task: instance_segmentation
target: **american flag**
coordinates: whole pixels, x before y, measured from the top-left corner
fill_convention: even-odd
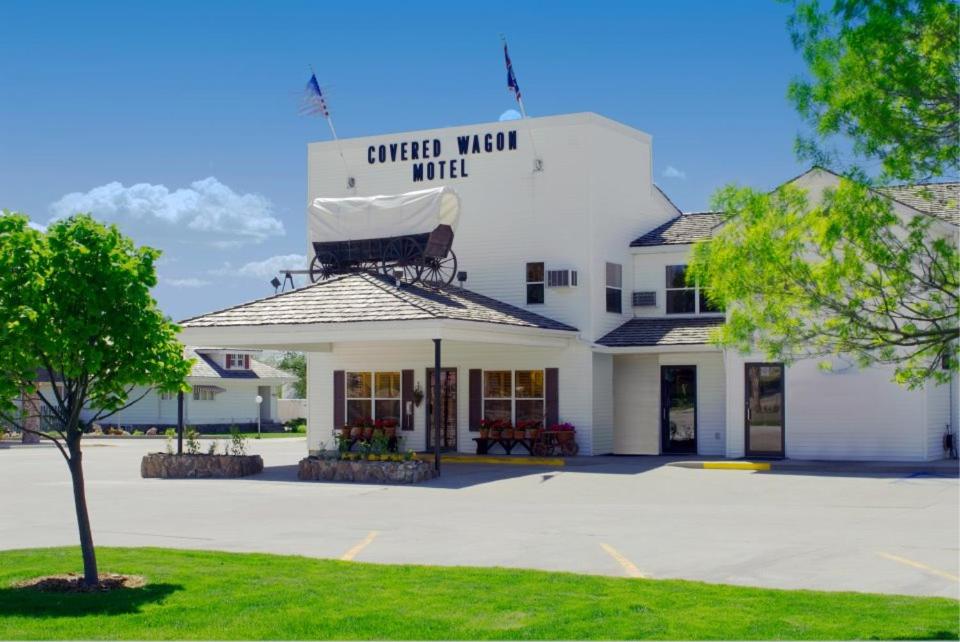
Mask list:
[[[315,74],[312,74],[306,86],[303,111],[304,113],[313,115],[320,114],[329,119],[330,115],[326,102],[318,82]]]
[[[507,82],[508,90],[513,92],[519,104],[521,101],[521,91],[512,67],[512,63],[508,53],[506,41],[504,44],[504,53],[507,72]]]

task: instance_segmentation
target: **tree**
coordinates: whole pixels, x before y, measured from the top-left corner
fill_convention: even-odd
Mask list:
[[[893,364],[897,382],[910,387],[948,379],[958,366],[958,278],[957,228],[925,213],[911,213],[884,196],[883,187],[894,181],[914,183],[956,173],[960,159],[958,140],[960,96],[960,10],[949,0],[837,0],[828,12],[817,2],[800,2],[790,23],[793,39],[808,65],[810,77],[794,81],[788,92],[799,112],[813,126],[813,138],[797,140],[799,156],[837,167],[833,187],[813,196],[791,182],[768,193],[737,186],[723,188],[714,196],[714,207],[724,212],[724,222],[712,239],[695,246],[689,277],[708,286],[708,297],[728,308],[727,322],[715,337],[718,343],[745,351],[760,349],[771,359],[785,360],[833,354],[851,355],[860,365]],[[873,177],[854,163],[843,163],[826,147],[837,134],[846,139],[855,159],[880,163]],[[920,198],[934,199],[933,187],[915,189]]]
[[[5,419],[54,443],[67,464],[70,473],[83,560],[85,585],[97,585],[98,572],[85,493],[81,439],[93,424],[140,400],[145,392],[130,400],[130,395],[138,386],[171,392],[186,390],[185,380],[191,364],[183,356],[183,348],[176,338],[178,327],[160,313],[149,291],[156,283],[155,263],[160,251],[146,247],[137,247],[114,226],[104,226],[87,215],[78,215],[52,223],[44,233],[30,227],[26,216],[4,210],[0,216],[0,369],[0,413]],[[42,432],[24,425],[13,401],[23,392],[37,396],[53,426]],[[81,421],[81,409],[95,409],[88,422]],[[39,372],[51,383],[50,388],[37,386]]]
[[[277,366],[281,369],[297,376],[297,381],[293,384],[296,397],[300,399],[306,398],[306,362],[305,355],[300,352],[286,351],[283,354]]]

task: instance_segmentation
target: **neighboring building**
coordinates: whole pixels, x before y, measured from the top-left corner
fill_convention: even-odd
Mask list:
[[[763,455],[795,458],[921,460],[941,458],[940,439],[947,423],[957,424],[950,386],[932,386],[911,392],[891,383],[892,371],[881,367],[862,371],[844,364],[827,374],[810,361],[783,366],[721,350],[709,343],[710,331],[723,322],[723,313],[710,309],[699,291],[682,280],[693,242],[709,237],[721,218],[715,213],[681,213],[653,183],[649,135],[589,113],[344,140],[339,144],[313,143],[308,148],[308,204],[312,199],[397,194],[445,184],[460,195],[462,214],[453,245],[467,283],[436,291],[365,273],[342,275],[302,288],[181,322],[184,341],[251,348],[303,350],[308,360],[308,442],[311,450],[330,442],[333,428],[361,415],[399,420],[408,448],[430,447],[431,431],[426,431],[436,339],[442,352],[443,447],[471,453],[482,417],[573,422],[582,454],[640,454],[689,453],[735,457]],[[815,170],[796,180],[818,190],[837,178]],[[903,191],[891,198],[906,216],[922,208]],[[957,238],[956,219],[937,221],[944,235]],[[946,200],[941,217],[955,217],[956,200]],[[418,390],[426,397],[421,407],[414,403]]]
[[[205,432],[227,432],[232,425],[245,430],[256,426],[259,416],[262,427],[275,428],[278,423],[278,393],[282,386],[295,380],[294,376],[254,359],[261,350],[185,347],[184,356],[195,361],[187,382],[193,390],[184,394],[184,423]],[[121,426],[125,428],[146,430],[151,427],[163,428],[178,425],[178,394],[150,390],[140,399],[128,407],[98,422],[103,426]],[[135,388],[128,397],[132,400],[145,393],[145,388]],[[92,410],[83,410],[81,420],[89,421],[96,413]],[[49,377],[41,373],[41,390],[49,385]],[[263,402],[258,405],[256,399],[259,394]]]

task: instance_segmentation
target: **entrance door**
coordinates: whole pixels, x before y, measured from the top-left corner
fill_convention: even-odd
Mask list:
[[[747,456],[784,457],[784,366],[779,363],[746,363],[745,368],[745,451]]]
[[[666,454],[693,454],[697,452],[696,435],[696,366],[661,366],[661,451]]]
[[[442,368],[440,372],[441,441],[440,446],[442,451],[455,451],[457,447],[457,370],[453,368]],[[428,368],[426,392],[427,449],[432,451],[434,434],[433,405],[434,398],[433,394],[434,374],[433,368]]]
[[[259,408],[260,418],[261,422],[267,422],[271,421],[270,411],[271,407],[271,388],[268,386],[258,386],[258,391],[257,393],[263,400]]]

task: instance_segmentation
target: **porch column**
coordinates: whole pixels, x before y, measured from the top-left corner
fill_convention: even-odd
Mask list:
[[[435,469],[438,475],[440,474],[440,458],[441,420],[440,412],[441,396],[440,384],[441,360],[441,338],[433,339],[434,343],[435,362],[433,374],[434,378],[433,385],[433,400],[434,444]]]
[[[179,390],[177,400],[177,413],[178,417],[177,422],[177,454],[179,455],[183,454],[183,443],[184,421],[184,392]]]

